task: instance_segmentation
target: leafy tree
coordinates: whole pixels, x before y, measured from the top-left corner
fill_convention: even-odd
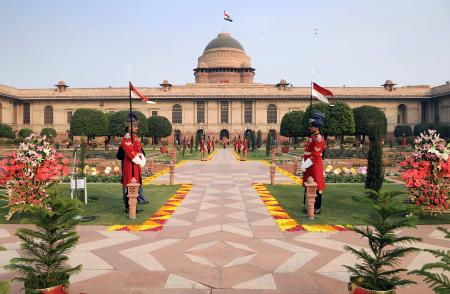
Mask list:
[[[15,258],[11,259],[11,263],[5,267],[9,270],[17,272],[19,276],[13,279],[23,282],[25,287],[29,289],[38,289],[47,288],[59,285],[67,286],[71,275],[78,273],[81,269],[81,265],[71,268],[67,262],[69,258],[67,254],[73,249],[78,241],[79,236],[75,229],[79,221],[77,217],[79,214],[79,210],[73,200],[64,199],[53,195],[46,203],[49,209],[35,208],[32,210],[33,217],[31,218],[35,227],[31,228],[18,228],[16,234],[21,241],[22,257]]]
[[[52,128],[43,128],[40,133],[41,136],[47,136],[45,137],[52,139],[50,138],[55,138],[57,135],[56,130]]]
[[[26,138],[30,136],[33,132],[32,130],[27,128],[23,128],[22,130],[21,128],[18,134],[19,137],[22,138]]]
[[[257,132],[256,142],[256,146],[258,149],[261,148],[262,144],[262,132],[263,131],[259,130]]]
[[[165,117],[161,116],[150,116],[148,119],[148,131],[147,135],[155,139],[152,141],[157,143],[160,138],[165,138],[171,135],[172,131],[172,125],[169,120]]]
[[[401,137],[405,134],[406,137],[412,136],[412,129],[410,125],[397,125],[394,130],[394,133],[395,137]]]
[[[90,139],[95,138],[95,136],[100,136],[108,134],[108,123],[107,116],[102,112],[98,110],[94,109],[88,109],[80,108],[75,111],[72,117],[70,125],[70,131],[72,135],[79,136],[87,136],[87,142],[89,143]]]
[[[114,113],[108,116],[109,122],[109,129],[108,133],[113,136],[124,136],[129,116],[129,111],[119,111]],[[138,130],[137,135],[142,138],[148,133],[148,124],[147,119],[143,113],[138,111],[132,112],[137,115],[138,119]]]
[[[2,123],[0,123],[0,138],[3,138],[14,139],[15,137],[14,133],[12,129],[9,125]]]
[[[280,128],[280,135],[287,137],[294,138],[295,143],[297,139],[297,137],[301,136],[305,134],[303,122],[304,118],[304,113],[301,111],[295,111],[291,112],[287,112],[283,117],[281,121]]]
[[[365,184],[365,188],[374,190],[378,192],[380,191],[382,186],[384,177],[383,160],[383,152],[381,142],[382,135],[383,129],[383,121],[373,122],[368,125],[368,133],[370,142],[368,154],[368,164],[366,180]]]
[[[329,113],[330,117],[328,121],[329,126],[327,126],[327,135],[332,136],[341,136],[341,145],[344,144],[344,136],[347,135],[353,134],[355,130],[355,125],[353,112],[349,105],[343,102],[336,102],[334,106],[330,107],[330,111]]]
[[[381,134],[383,136],[385,136],[387,129],[387,120],[385,115],[383,111],[379,108],[373,106],[363,105],[365,106],[358,107],[353,109],[355,124],[355,134],[361,136],[362,136],[362,142],[366,141],[364,137],[369,135],[370,123],[375,122],[380,122]]]
[[[431,129],[436,130],[438,134],[439,133],[441,137],[445,138],[449,138],[450,136],[450,127],[448,124],[438,123],[422,123],[414,126],[414,135],[419,137],[420,133],[421,133],[429,129]]]
[[[191,134],[190,143],[190,154],[194,153],[193,152],[194,144],[194,139],[192,135]]]
[[[270,133],[270,132],[267,133],[266,146],[266,154],[267,158],[271,153],[272,143],[272,137]]]
[[[252,130],[250,136],[251,134],[250,138],[251,136],[251,150],[254,151],[255,151],[256,147],[256,140],[255,131]]]

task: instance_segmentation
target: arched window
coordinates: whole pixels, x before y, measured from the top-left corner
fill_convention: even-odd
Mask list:
[[[404,104],[400,104],[398,107],[398,124],[406,124],[408,123],[407,114],[407,106]]]
[[[175,124],[181,124],[182,122],[182,108],[179,104],[175,104],[172,108],[172,123]]]
[[[0,102],[0,123],[2,123],[2,105]]]
[[[267,108],[267,124],[276,124],[277,122],[277,109],[276,105],[272,104],[269,104]]]
[[[44,124],[47,125],[52,125],[53,123],[53,107],[49,105],[46,105],[44,109]]]

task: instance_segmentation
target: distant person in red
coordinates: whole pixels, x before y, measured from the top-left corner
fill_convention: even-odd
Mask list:
[[[215,148],[215,138],[213,137],[211,142],[212,146],[212,149],[214,152]]]
[[[403,133],[403,136],[401,144],[404,148],[405,147],[408,145],[406,137],[406,135],[407,134]]]
[[[200,146],[200,151],[201,159],[204,159],[205,155],[206,148],[205,147],[204,137],[202,136],[201,136],[199,144]]]
[[[237,151],[237,141],[236,136],[233,140],[234,150]]]
[[[209,136],[208,135],[207,145],[207,149],[209,155],[212,147],[212,145],[211,140]]]
[[[245,159],[246,159],[248,151],[248,142],[247,137],[244,137],[243,146],[243,154]]]
[[[325,146],[325,141],[321,129],[323,126],[324,115],[319,112],[314,112],[310,121],[309,132],[310,130],[310,135],[306,143],[301,169],[303,173],[303,183],[307,182],[308,178],[312,177],[317,185],[317,189],[316,191],[317,195],[314,207],[314,214],[320,214],[321,210],[322,196],[325,186],[323,163],[322,156]],[[306,213],[307,209],[305,204],[306,192],[306,188],[305,186],[304,203],[303,211]]]
[[[241,149],[241,147],[242,143],[240,137],[239,137],[237,141],[237,150],[240,155]]]

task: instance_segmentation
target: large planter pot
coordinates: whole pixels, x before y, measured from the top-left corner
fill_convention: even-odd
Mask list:
[[[27,289],[26,293],[43,294],[69,294],[68,289],[61,285],[57,285],[49,288],[41,289]]]
[[[358,280],[364,278],[350,278],[350,281],[348,285],[348,289],[350,294],[396,294],[395,289],[384,291],[379,291],[375,290],[367,289],[358,285]]]
[[[282,146],[281,149],[282,153],[288,154],[289,152],[289,147],[287,146]]]
[[[161,154],[166,154],[167,152],[167,147],[165,146],[161,146],[160,149]]]

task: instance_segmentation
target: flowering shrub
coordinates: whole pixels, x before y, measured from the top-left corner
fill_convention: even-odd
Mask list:
[[[8,202],[9,212],[5,218],[10,219],[15,212],[25,211],[33,207],[44,206],[43,201],[49,196],[47,190],[48,188],[62,177],[68,174],[67,161],[62,154],[57,152],[55,148],[46,140],[45,136],[41,138],[31,135],[26,141],[20,144],[18,151],[13,153],[6,159],[0,162],[0,183],[5,185],[7,193],[6,198]]]
[[[402,177],[410,194],[411,201],[417,205],[427,209],[439,210],[448,208],[449,204],[448,198],[449,186],[448,176],[450,176],[449,147],[445,145],[445,141],[437,134],[435,130],[427,130],[415,139],[415,151],[412,156],[400,163],[403,171]]]

